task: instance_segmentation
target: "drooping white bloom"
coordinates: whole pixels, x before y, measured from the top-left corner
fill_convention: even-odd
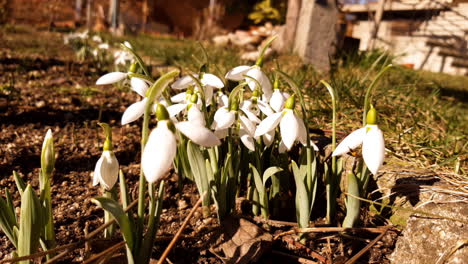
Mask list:
[[[220,107],[216,112],[214,116],[214,120],[212,126],[215,131],[215,135],[221,139],[227,136],[229,128],[233,127],[238,129],[239,137],[241,141],[249,150],[254,151],[255,149],[255,142],[253,137],[255,132],[255,126],[253,122],[247,117],[245,117],[241,111],[229,110],[228,107]],[[239,126],[235,125],[239,123]]]
[[[383,163],[385,155],[385,146],[383,134],[377,125],[377,111],[371,105],[371,109],[367,112],[367,124],[365,127],[355,130],[344,139],[336,148],[332,154],[332,156],[340,156],[356,148],[362,144],[362,156],[367,167],[372,174],[376,175]]]
[[[385,155],[385,147],[383,134],[377,125],[367,125],[364,127],[354,131],[350,134],[337,146],[332,155],[333,156],[339,156],[349,152],[362,144],[362,155],[365,163],[369,170],[372,174],[376,175],[383,163]]]
[[[283,110],[286,99],[290,97],[290,96],[288,93],[284,92],[282,92],[278,89],[274,89],[271,99],[270,99],[269,103],[271,107],[275,112],[279,112]]]
[[[293,96],[287,99],[292,102],[286,102],[286,106],[284,110],[280,112],[272,114],[263,120],[258,126],[255,132],[255,138],[256,138],[274,130],[275,130],[278,125],[280,126],[280,132],[282,141],[287,149],[290,150],[296,140],[300,141],[303,145],[307,143],[307,131],[304,123],[302,119],[295,114],[293,109],[295,97]]]
[[[244,111],[248,118],[253,122],[258,124],[262,121],[259,118],[260,112],[261,112],[267,116],[269,116],[275,112],[272,109],[268,104],[257,98],[252,98],[252,100],[244,100],[241,105],[241,110]]]
[[[117,160],[113,151],[109,150],[105,150],[96,164],[94,172],[93,181],[93,187],[100,183],[102,187],[103,187],[107,190],[111,190],[117,181],[118,178],[119,166],[118,160]]]
[[[213,97],[214,89],[220,89],[224,87],[224,84],[220,78],[213,74],[207,73],[203,73],[201,76],[200,81],[203,87],[198,87],[197,83],[192,77],[188,75],[181,78],[175,82],[171,85],[172,89],[181,90],[189,88],[191,86],[195,86],[195,92],[199,92],[202,88],[205,97],[205,101],[207,105],[211,104],[211,101]],[[193,77],[199,78],[199,74],[193,74]]]
[[[260,85],[266,100],[269,101],[272,95],[272,86],[270,81],[266,74],[262,72],[261,68],[257,65],[251,66],[241,65],[243,66],[238,66],[229,71],[226,75],[225,78],[230,80],[237,81],[245,80],[252,91],[254,91],[257,85],[257,83],[253,80],[244,76],[245,75],[257,80]]]
[[[186,136],[196,144],[206,147],[212,147],[220,144],[219,140],[209,129],[194,122],[187,121],[185,122],[180,122],[173,125],[172,121],[168,120],[169,114],[164,106],[159,103],[156,112],[159,120],[157,126],[150,134],[142,156],[142,168],[147,181],[153,183],[165,175],[170,169],[176,154],[177,146],[176,137],[174,129],[176,129]]]

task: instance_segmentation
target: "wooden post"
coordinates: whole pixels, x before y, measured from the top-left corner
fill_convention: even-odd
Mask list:
[[[383,15],[386,0],[379,0],[375,14],[373,26],[372,25],[371,32],[368,46],[368,50],[371,50],[375,48],[376,40],[378,36],[378,32],[379,28]]]

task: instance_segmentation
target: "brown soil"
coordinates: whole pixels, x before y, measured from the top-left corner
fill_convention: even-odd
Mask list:
[[[11,40],[0,44],[0,84],[4,87],[8,86],[10,92],[0,98],[0,186],[9,190],[14,196],[15,206],[19,206],[20,197],[11,174],[14,169],[37,190],[40,161],[40,151],[44,135],[49,128],[53,130],[57,157],[52,188],[54,218],[58,244],[62,245],[82,240],[87,226],[89,233],[102,224],[103,212],[91,202],[91,198],[101,195],[99,188],[92,186],[91,173],[101,153],[103,139],[97,121],[108,122],[113,128],[115,151],[121,168],[126,175],[133,199],[136,199],[140,151],[139,143],[140,135],[139,122],[124,126],[120,125],[120,118],[127,105],[140,99],[135,93],[111,87],[94,87],[94,82],[103,72],[90,64],[74,62],[72,51],[61,45],[60,36],[38,33],[37,38],[51,37],[50,49],[59,50],[59,54],[31,54],[25,55],[15,52],[15,34],[2,32]],[[305,247],[294,241],[293,236],[285,236],[273,242],[272,248],[261,258],[260,263],[295,263],[295,258],[278,255],[284,253],[311,259],[320,263],[320,256],[329,263],[342,263],[367,245],[377,235],[363,232],[346,236],[336,233],[316,234]],[[200,209],[191,220],[182,238],[169,256],[173,263],[223,263],[208,250],[216,241],[222,230],[215,217],[203,220]],[[186,183],[180,192],[177,186],[177,175],[168,178],[158,237],[154,246],[153,257],[158,258],[180,226],[183,220],[198,199],[198,192],[192,183]],[[391,230],[361,258],[360,263],[389,263],[386,255],[392,251],[396,233]],[[90,254],[81,246],[62,259],[60,263],[80,263]],[[0,232],[0,258],[7,258],[13,247],[4,234]],[[290,230],[290,226],[276,223],[269,226],[261,223],[272,234]],[[106,244],[108,248],[122,238],[116,233],[115,239]],[[364,224],[372,226],[374,222],[366,220]],[[248,210],[242,213],[249,218]]]

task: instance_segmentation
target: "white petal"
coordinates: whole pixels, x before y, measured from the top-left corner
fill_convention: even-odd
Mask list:
[[[257,124],[259,124],[261,121],[254,113],[249,110],[245,109],[242,109],[242,110],[247,116],[251,121]]]
[[[257,86],[257,82],[251,79],[252,78],[254,79],[257,80],[260,85],[260,86],[262,85],[261,80],[262,82],[262,73],[259,67],[257,66],[253,67],[244,75],[250,76],[251,78],[245,78],[249,87],[253,92]],[[262,87],[258,87],[260,88],[258,89],[262,89]]]
[[[306,145],[309,137],[308,136],[308,130],[305,125],[303,120],[300,118],[296,116],[297,121],[299,126],[298,129],[298,140],[304,145]]]
[[[275,131],[274,129],[266,133],[262,136],[264,144],[268,147],[271,146],[271,145],[274,141],[275,135]]]
[[[365,128],[361,128],[359,129],[354,131],[350,134],[340,143],[338,145],[334,151],[333,150],[332,156],[339,156],[349,152],[349,151],[354,149],[358,147],[358,146],[362,144],[365,134]]]
[[[101,175],[100,175],[102,163],[104,159],[102,155],[97,162],[95,168],[93,176],[93,186],[96,186],[101,180]]]
[[[278,147],[278,152],[281,153],[285,153],[287,150],[287,148],[283,141],[281,140]]]
[[[260,100],[259,101],[258,99],[257,104],[261,112],[265,114],[267,116],[269,116],[274,113],[274,112],[270,106],[266,103]]]
[[[173,89],[185,89],[189,87],[191,85],[195,85],[195,81],[188,75],[182,77],[172,84],[171,87]],[[198,78],[198,74],[193,74],[194,77]]]
[[[220,144],[218,137],[211,131],[205,127],[195,124],[191,122],[181,122],[176,124],[175,123],[176,128],[183,134],[195,143],[202,146],[207,147],[211,147],[216,146]]]
[[[143,80],[139,78],[134,77],[132,78],[131,79],[131,86],[132,90],[136,92],[143,97],[147,96],[146,95],[146,91],[147,91],[149,87],[147,83]]]
[[[117,72],[112,72],[102,76],[96,81],[96,85],[103,85],[115,83],[120,81],[126,78],[127,77],[127,73]]]
[[[167,126],[167,121],[159,121],[157,127],[151,132],[142,156],[142,167],[145,177],[148,182],[153,183],[164,176],[170,169],[176,154],[176,138],[173,133]]]
[[[275,113],[269,116],[262,121],[257,128],[255,132],[255,137],[258,137],[276,128],[280,122],[282,117],[282,112],[278,113]]]
[[[182,92],[182,93],[177,94],[171,97],[171,101],[174,103],[178,103],[185,102],[187,97],[187,96],[186,92]]]
[[[204,72],[202,79],[201,78],[201,83],[205,86],[207,85],[212,86],[219,89],[224,87],[224,84],[220,78],[213,74],[205,73]]]
[[[295,140],[298,138],[299,132],[299,125],[296,117],[293,111],[291,110],[285,110],[287,111],[281,121],[280,126],[281,138],[288,150],[290,150],[294,144]]]
[[[225,94],[221,93],[218,93],[217,102],[218,106],[223,107],[223,106],[227,106],[228,104],[228,98]]]
[[[187,104],[179,103],[180,104],[175,104],[171,105],[166,108],[168,112],[170,117],[174,117],[175,116],[187,108]]]
[[[246,117],[242,115],[239,116],[239,117],[241,125],[241,129],[245,130],[248,135],[252,137],[254,136],[256,127],[251,120]]]
[[[362,148],[362,153],[364,161],[370,172],[375,176],[383,163],[385,155],[385,147],[383,134],[381,130],[375,125],[369,125],[365,127],[368,130],[364,138]]]
[[[189,110],[187,115],[188,121],[192,122],[192,123],[200,126],[205,127],[206,123],[205,124],[205,119],[203,113],[198,109],[196,105],[192,105]]]
[[[144,114],[147,98],[144,98],[144,99],[129,106],[125,111],[123,115],[121,121],[123,126],[124,125],[130,123],[136,120]]]
[[[279,112],[283,109],[285,100],[281,92],[277,89],[276,88],[272,95],[270,101],[269,100],[270,105],[275,112]]]
[[[240,129],[239,132],[239,134],[241,141],[249,150],[254,151],[255,151],[255,143],[253,138],[246,130],[242,129]]]
[[[235,120],[235,114],[231,111],[227,110],[227,106],[222,108],[218,109],[214,116],[215,125],[214,129],[217,130],[229,128],[234,122]]]
[[[102,155],[103,159],[102,163],[100,167],[100,184],[107,190],[111,190],[117,181],[118,177],[119,169],[119,164],[117,159],[112,151],[104,151]]]
[[[228,136],[228,134],[229,130],[227,129],[222,129],[220,130],[215,130],[214,133],[218,139],[222,139]]]
[[[208,85],[206,86],[205,87],[204,91],[205,99],[205,103],[207,106],[211,105],[211,103],[213,96],[213,87],[209,85]]]
[[[240,81],[244,79],[244,76],[243,76],[246,72],[250,70],[251,66],[241,65],[243,66],[238,66],[229,71],[224,78],[235,81]]]

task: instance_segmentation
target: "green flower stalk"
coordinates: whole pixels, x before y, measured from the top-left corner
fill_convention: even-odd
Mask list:
[[[45,228],[44,239],[46,249],[51,249],[56,246],[54,226],[53,225],[53,216],[51,200],[51,183],[52,173],[54,169],[55,163],[55,158],[54,141],[51,129],[49,129],[46,134],[45,138],[43,142],[41,154],[41,171],[39,176],[40,196],[40,200],[44,208],[45,212]],[[52,256],[53,255],[48,255],[48,258]]]

